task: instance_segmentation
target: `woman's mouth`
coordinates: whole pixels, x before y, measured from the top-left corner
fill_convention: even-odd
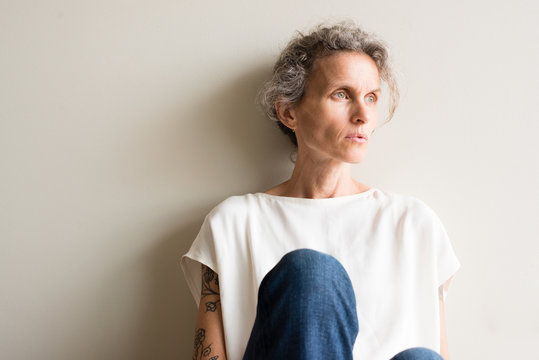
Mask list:
[[[345,139],[358,143],[366,143],[368,139],[368,137],[363,133],[354,133],[346,136]]]

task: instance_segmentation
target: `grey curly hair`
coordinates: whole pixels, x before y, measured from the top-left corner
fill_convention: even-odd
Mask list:
[[[305,35],[298,31],[281,53],[273,68],[272,78],[264,84],[258,95],[258,102],[264,112],[271,120],[276,121],[279,127],[297,147],[297,140],[294,132],[283,124],[279,119],[275,106],[276,102],[287,104],[293,104],[298,102],[302,99],[313,64],[316,59],[342,51],[353,51],[366,54],[371,57],[377,66],[381,80],[385,82],[390,92],[388,122],[393,116],[399,101],[399,91],[389,58],[389,48],[373,34],[365,32],[352,21],[344,21],[330,25],[322,23],[318,25],[309,33]]]

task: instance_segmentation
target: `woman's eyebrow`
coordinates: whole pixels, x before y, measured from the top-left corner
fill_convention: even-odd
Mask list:
[[[338,89],[340,88],[348,90],[352,90],[354,88],[346,83],[336,82],[334,83],[329,83],[327,87],[329,89]],[[377,89],[367,91],[367,93],[381,93],[382,91],[380,87],[376,88]]]

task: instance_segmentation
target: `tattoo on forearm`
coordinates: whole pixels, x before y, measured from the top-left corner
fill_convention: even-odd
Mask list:
[[[196,330],[194,344],[193,355],[192,360],[199,360],[208,358],[210,360],[218,360],[219,356],[217,355],[210,358],[212,350],[211,348],[212,344],[206,345],[204,344],[205,338],[205,329],[201,328]]]
[[[206,307],[205,311],[208,312],[215,312],[217,309],[217,304],[221,301],[219,300],[215,301],[217,302],[207,302],[205,303]]]
[[[212,270],[208,267],[206,267],[202,278],[202,289],[201,296],[202,298],[207,296],[214,295],[220,296],[218,287],[219,287],[218,275]],[[215,312],[217,309],[217,305],[221,300],[217,300],[215,301],[209,301],[205,303],[206,308],[205,309],[206,312]]]
[[[205,312],[216,312],[218,305],[220,302],[219,283],[218,276],[213,270],[206,266],[204,266],[202,270],[202,281],[201,298],[209,297],[205,303]],[[193,360],[219,360],[219,355],[212,354],[212,343],[205,343],[206,337],[206,329],[202,328],[196,329],[193,351]]]

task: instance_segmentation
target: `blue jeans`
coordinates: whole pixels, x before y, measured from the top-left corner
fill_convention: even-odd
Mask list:
[[[355,297],[352,284],[346,271],[337,259],[331,256],[309,249],[300,249],[288,253],[280,261],[263,279],[259,288],[256,318],[243,360],[266,359],[276,360],[297,359],[321,360],[330,359],[353,359],[352,351],[358,332],[358,326]],[[401,352],[390,360],[443,360],[441,356],[432,350],[416,347]]]

